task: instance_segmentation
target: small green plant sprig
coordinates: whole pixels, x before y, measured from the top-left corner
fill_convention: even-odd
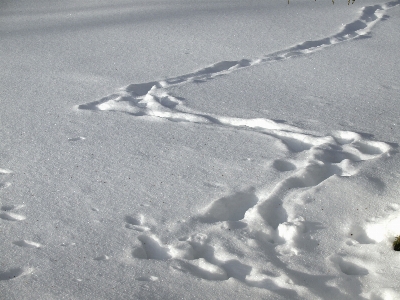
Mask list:
[[[396,251],[400,251],[400,236],[397,236],[394,241],[393,244],[393,249]]]

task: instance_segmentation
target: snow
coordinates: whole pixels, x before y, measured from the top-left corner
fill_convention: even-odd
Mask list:
[[[399,160],[399,55],[400,1],[382,2],[375,0],[356,1],[352,6],[342,2],[300,0],[292,1],[207,1],[203,0],[119,1],[36,1],[19,0],[0,2],[1,129],[0,160],[0,299],[400,299],[399,269],[400,255],[391,248],[395,236],[400,235]]]

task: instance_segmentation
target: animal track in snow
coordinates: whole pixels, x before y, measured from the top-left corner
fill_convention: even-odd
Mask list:
[[[157,237],[154,236],[142,235],[138,237],[138,239],[142,244],[142,246],[135,249],[132,253],[133,257],[144,259],[166,260],[170,258],[171,258],[168,247],[164,247]]]
[[[80,137],[68,138],[68,141],[73,142],[84,140],[87,138],[83,137],[79,136]]]
[[[4,220],[11,221],[22,221],[26,219],[26,217],[25,216],[14,212],[15,211],[17,211],[24,207],[24,205],[3,205],[1,208],[0,214],[0,218]]]
[[[5,183],[0,183],[0,189],[4,189],[9,187],[10,185],[11,187],[11,183],[9,182],[3,182]]]
[[[25,240],[20,240],[18,241],[14,241],[13,244],[14,244],[21,247],[32,248],[39,248],[43,246],[39,243],[31,241]]]
[[[26,217],[21,214],[15,212],[25,207],[25,205],[2,205],[0,208],[0,218],[7,221],[21,221],[26,219]],[[8,175],[14,173],[10,170],[4,169],[0,169],[0,176],[3,175],[3,176]],[[6,183],[0,183],[0,189],[9,187],[12,184],[8,182],[4,182]]]
[[[278,158],[271,163],[273,168],[286,176],[271,188],[265,189],[250,189],[237,192],[215,200],[198,215],[188,220],[188,237],[179,238],[174,242],[164,244],[161,239],[150,232],[150,228],[143,226],[141,218],[130,216],[125,217],[125,227],[144,233],[137,238],[141,244],[132,250],[132,257],[139,259],[151,259],[170,262],[173,268],[207,280],[224,280],[234,278],[250,286],[277,291],[292,290],[294,297],[301,292],[302,286],[308,289],[316,282],[329,288],[328,280],[320,276],[314,277],[306,273],[292,270],[283,263],[279,256],[297,254],[298,240],[305,239],[309,230],[320,230],[325,225],[310,222],[292,212],[294,206],[308,204],[296,196],[302,193],[309,192],[334,177],[349,177],[355,175],[364,162],[390,154],[393,148],[387,143],[372,140],[358,133],[347,131],[337,131],[325,136],[308,133],[297,127],[262,118],[250,119],[229,117],[194,110],[185,105],[185,99],[168,92],[171,87],[199,82],[203,82],[247,68],[310,54],[341,43],[365,37],[376,23],[384,19],[385,10],[400,4],[399,0],[380,5],[365,6],[361,11],[358,19],[346,25],[336,34],[319,40],[309,41],[254,59],[244,59],[233,61],[222,61],[194,72],[158,81],[131,84],[114,93],[94,102],[78,105],[78,109],[97,111],[110,111],[127,113],[132,116],[150,116],[178,122],[187,122],[250,131],[274,138],[285,147],[291,155],[290,159]],[[330,260],[342,273],[349,276],[366,276],[370,271],[349,260],[337,255]],[[374,234],[375,226],[386,226],[379,223],[375,223],[365,228],[352,227],[355,233],[354,239],[360,243],[380,242]],[[257,253],[258,257],[252,260],[240,255],[243,248],[249,253]],[[261,259],[273,269],[283,272],[274,272],[258,267]],[[221,235],[213,236],[212,232],[225,230],[226,236]],[[308,284],[303,284],[303,278],[308,278]],[[305,154],[300,161],[297,154]],[[204,229],[211,234],[201,234]],[[321,297],[318,293],[315,285],[314,291]],[[295,288],[293,282],[298,283]]]
[[[362,224],[356,225],[351,228],[351,238],[362,244],[373,244],[383,242],[390,244],[392,243],[395,237],[399,235],[400,221],[400,206],[397,204],[392,204],[386,209],[388,210],[384,216],[377,217],[367,220]]]
[[[176,243],[172,245],[164,245],[158,238],[153,235],[149,236],[140,236],[138,239],[142,242],[142,247],[135,248],[133,252],[133,257],[140,259],[150,259],[168,261],[172,268],[179,271],[190,274],[196,277],[213,281],[222,281],[234,278],[250,286],[277,291],[283,291],[295,295],[288,287],[286,276],[282,274],[276,279],[241,261],[229,253],[219,253],[218,248],[210,244],[210,240],[208,236],[204,234],[196,233],[189,237],[181,239]]]
[[[318,224],[308,221],[292,212],[295,205],[302,206],[306,204],[297,199],[297,195],[311,190],[334,176],[346,178],[356,174],[360,165],[365,161],[377,158],[385,154],[389,155],[392,148],[387,143],[366,140],[359,134],[352,132],[338,131],[329,136],[321,137],[298,133],[293,136],[297,137],[302,136],[302,142],[307,144],[307,160],[302,160],[297,163],[298,167],[294,169],[295,164],[281,159],[275,160],[273,164],[283,171],[292,170],[273,187],[266,190],[251,188],[225,196],[214,201],[196,216],[191,218],[186,225],[190,233],[189,237],[179,239],[173,244],[163,244],[159,238],[152,234],[138,236],[141,245],[133,250],[132,257],[140,259],[151,259],[165,261],[171,261],[175,269],[208,280],[226,280],[233,277],[247,285],[277,291],[294,289],[288,282],[297,281],[299,274],[286,269],[288,279],[281,273],[278,279],[270,276],[256,267],[257,261],[245,262],[238,258],[234,249],[245,248],[260,255],[268,248],[276,258],[275,266],[281,266],[278,257],[292,253],[297,254],[298,240],[306,239],[308,230],[318,230],[323,228],[323,224]],[[336,266],[346,275],[363,276],[368,274],[368,270],[351,262],[338,258],[334,258]],[[206,225],[213,227],[206,230],[211,231],[225,230],[226,241],[217,241],[224,238],[220,236],[213,241],[206,235],[200,233]],[[136,218],[128,216],[124,220],[131,226],[140,226],[141,222]],[[372,239],[359,230],[357,238],[366,242]],[[213,244],[234,242],[230,250],[222,250],[225,246]],[[374,150],[366,151],[371,143]],[[287,135],[286,130],[282,135]],[[275,136],[280,136],[275,132]]]
[[[206,280],[224,280],[234,278],[250,286],[268,289],[277,292],[282,291],[301,292],[301,287],[295,289],[290,283],[308,275],[304,273],[297,273],[286,268],[284,273],[271,277],[268,272],[257,267],[259,259],[255,261],[244,261],[236,256],[236,249],[245,249],[249,252],[257,253],[261,257],[267,248],[271,253],[263,259],[269,262],[274,255],[273,268],[283,268],[278,256],[296,254],[299,241],[307,239],[307,231],[324,229],[324,225],[308,221],[292,212],[294,206],[308,204],[297,199],[297,195],[309,191],[335,176],[344,178],[352,176],[357,173],[360,166],[366,161],[390,154],[392,147],[386,143],[368,140],[358,133],[346,131],[338,131],[326,136],[320,136],[303,133],[299,128],[280,130],[266,130],[252,126],[263,135],[267,132],[287,146],[289,153],[305,152],[304,158],[291,158],[291,161],[280,158],[271,162],[274,168],[286,175],[274,186],[265,190],[252,188],[234,193],[215,200],[197,215],[188,221],[189,238],[180,238],[173,244],[163,244],[160,238],[152,234],[138,236],[141,245],[132,251],[133,258],[167,261],[176,269]],[[342,274],[353,276],[365,276],[369,273],[367,269],[347,260],[335,258],[335,264]],[[223,239],[220,235],[214,240],[201,233],[205,226],[212,226],[205,230],[212,231],[225,230],[226,240],[217,241]],[[127,228],[143,225],[139,217],[126,216]],[[358,240],[366,242],[372,240],[360,230],[357,236]],[[234,243],[229,250],[215,243],[228,243]],[[240,124],[236,119],[236,124]],[[308,240],[308,244],[313,242]]]
[[[141,215],[137,217],[133,217],[128,215],[126,216],[125,217],[125,222],[127,223],[125,226],[126,228],[135,230],[141,232],[149,231],[151,229],[145,226],[142,226],[143,220],[143,216]]]
[[[340,252],[330,257],[330,261],[334,264],[337,270],[346,275],[354,277],[368,276],[370,273],[373,277],[375,282],[383,282],[392,276],[397,276],[397,272],[393,273],[381,269],[380,262],[382,255],[390,255],[393,250],[392,245],[395,237],[399,235],[400,221],[400,204],[393,203],[386,206],[380,216],[369,218],[350,227],[347,236],[343,239]],[[374,287],[364,286],[359,282],[363,295],[386,294],[382,293],[382,288],[379,284]],[[396,299],[400,297],[398,291],[393,290],[386,296],[369,297],[372,299]],[[396,266],[395,261],[392,265]],[[360,279],[351,279],[355,281]]]
[[[158,277],[154,276],[144,276],[136,278],[137,281],[144,281],[151,282],[158,281],[159,279]]]
[[[33,269],[31,268],[15,268],[5,271],[0,271],[0,280],[10,280],[15,279],[19,277],[31,274],[33,271]]]
[[[212,203],[199,218],[200,221],[206,223],[213,223],[221,221],[237,221],[242,220],[247,210],[257,204],[258,200],[257,196],[254,193],[255,189],[249,189],[251,190],[236,193],[232,195],[225,197],[220,198]]]
[[[95,257],[94,260],[99,261],[104,261],[109,260],[109,256],[105,255],[100,255],[102,256]]]
[[[285,172],[292,171],[296,169],[296,166],[292,163],[289,161],[287,161],[282,159],[278,159],[274,161],[272,166],[277,170],[281,172]]]
[[[13,172],[11,170],[3,169],[0,168],[0,175],[10,174]]]
[[[11,174],[13,172],[10,170],[4,169],[0,169],[0,176],[2,176],[3,174],[3,176]],[[11,187],[11,183],[9,182],[0,182],[0,189],[4,189],[9,187],[10,185]]]
[[[335,256],[331,258],[331,262],[335,263],[342,273],[352,276],[364,276],[369,274],[368,270],[365,268],[349,261],[344,260],[341,256]]]
[[[133,83],[115,93],[93,102],[77,105],[78,109],[101,111],[118,111],[127,113],[134,116],[151,116],[165,118],[170,120],[223,125],[236,127],[245,126],[252,128],[290,130],[290,126],[288,127],[273,121],[264,119],[250,119],[230,118],[193,111],[184,106],[183,98],[171,96],[167,89],[174,86],[207,81],[219,76],[228,74],[232,72],[258,65],[279,61],[312,53],[338,44],[367,36],[375,24],[383,19],[387,10],[400,4],[400,0],[395,0],[382,5],[374,5],[363,7],[357,20],[343,26],[339,32],[331,36],[316,41],[307,41],[285,49],[253,59],[244,59],[233,61],[222,61],[194,72],[158,81],[152,81],[145,83]],[[300,146],[299,151],[308,144],[301,144],[296,138],[294,146]],[[289,135],[286,142],[291,143]]]
[[[361,244],[371,244],[376,243],[376,241],[370,238],[367,233],[365,229],[366,228],[364,228],[358,224],[354,224],[356,225],[352,226],[349,232],[348,236],[350,237],[357,242]]]
[[[25,207],[25,205],[4,205],[0,208],[2,211],[6,211],[17,210],[21,209]]]

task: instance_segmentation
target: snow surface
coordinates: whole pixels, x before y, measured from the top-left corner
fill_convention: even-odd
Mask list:
[[[107,1],[16,0],[0,2],[1,129],[0,164],[0,299],[400,299],[400,255],[390,247],[396,235],[400,235],[399,159],[400,73],[400,1],[358,0],[348,7],[347,1],[312,1],[308,0],[284,1],[161,0]]]

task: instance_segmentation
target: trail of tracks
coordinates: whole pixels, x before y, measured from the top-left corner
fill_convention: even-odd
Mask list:
[[[257,65],[282,61],[292,58],[310,54],[338,44],[362,38],[368,35],[375,24],[383,19],[387,10],[400,4],[400,1],[394,1],[381,5],[366,6],[362,9],[358,18],[345,26],[337,33],[322,39],[304,42],[283,50],[252,59],[243,59],[235,61],[222,61],[194,72],[170,78],[143,83],[133,83],[118,91],[97,101],[79,105],[78,109],[121,112],[136,116],[149,116],[168,119],[177,122],[190,122],[251,131],[277,139],[287,147],[287,151],[294,157],[300,153],[308,153],[301,159],[276,159],[272,166],[277,170],[288,174],[271,189],[249,189],[212,201],[201,214],[189,220],[191,232],[186,238],[177,240],[174,244],[165,245],[140,218],[128,217],[126,227],[140,232],[138,239],[141,245],[132,250],[132,257],[139,259],[152,259],[166,261],[174,268],[208,280],[224,280],[234,278],[250,286],[263,288],[287,295],[308,295],[305,288],[318,297],[324,297],[324,292],[321,286],[328,290],[335,288],[328,286],[329,276],[316,277],[293,269],[282,261],[281,256],[297,253],[301,239],[305,240],[312,223],[296,213],[295,207],[308,204],[296,199],[295,194],[308,192],[312,194],[314,188],[334,177],[352,177],[366,161],[390,155],[393,149],[389,144],[368,139],[355,132],[345,131],[337,131],[325,136],[307,133],[300,128],[262,118],[256,119],[235,118],[193,110],[185,105],[185,98],[169,94],[169,88],[176,86],[203,82]],[[235,241],[233,248],[260,253],[260,259],[264,259],[271,269],[280,270],[279,275],[270,275],[257,267],[257,262],[235,258],[235,251],[225,249],[222,245],[226,240]],[[368,269],[348,261],[338,256],[331,256],[330,260],[343,273],[350,276],[365,276],[369,273]],[[221,226],[229,227],[229,232],[224,231],[225,239],[217,241],[221,236]],[[363,232],[358,235],[360,240],[371,240],[359,236],[366,236],[364,229],[359,229]],[[334,293],[344,299],[345,295],[337,289]],[[306,287],[302,285],[303,278],[308,278]]]

